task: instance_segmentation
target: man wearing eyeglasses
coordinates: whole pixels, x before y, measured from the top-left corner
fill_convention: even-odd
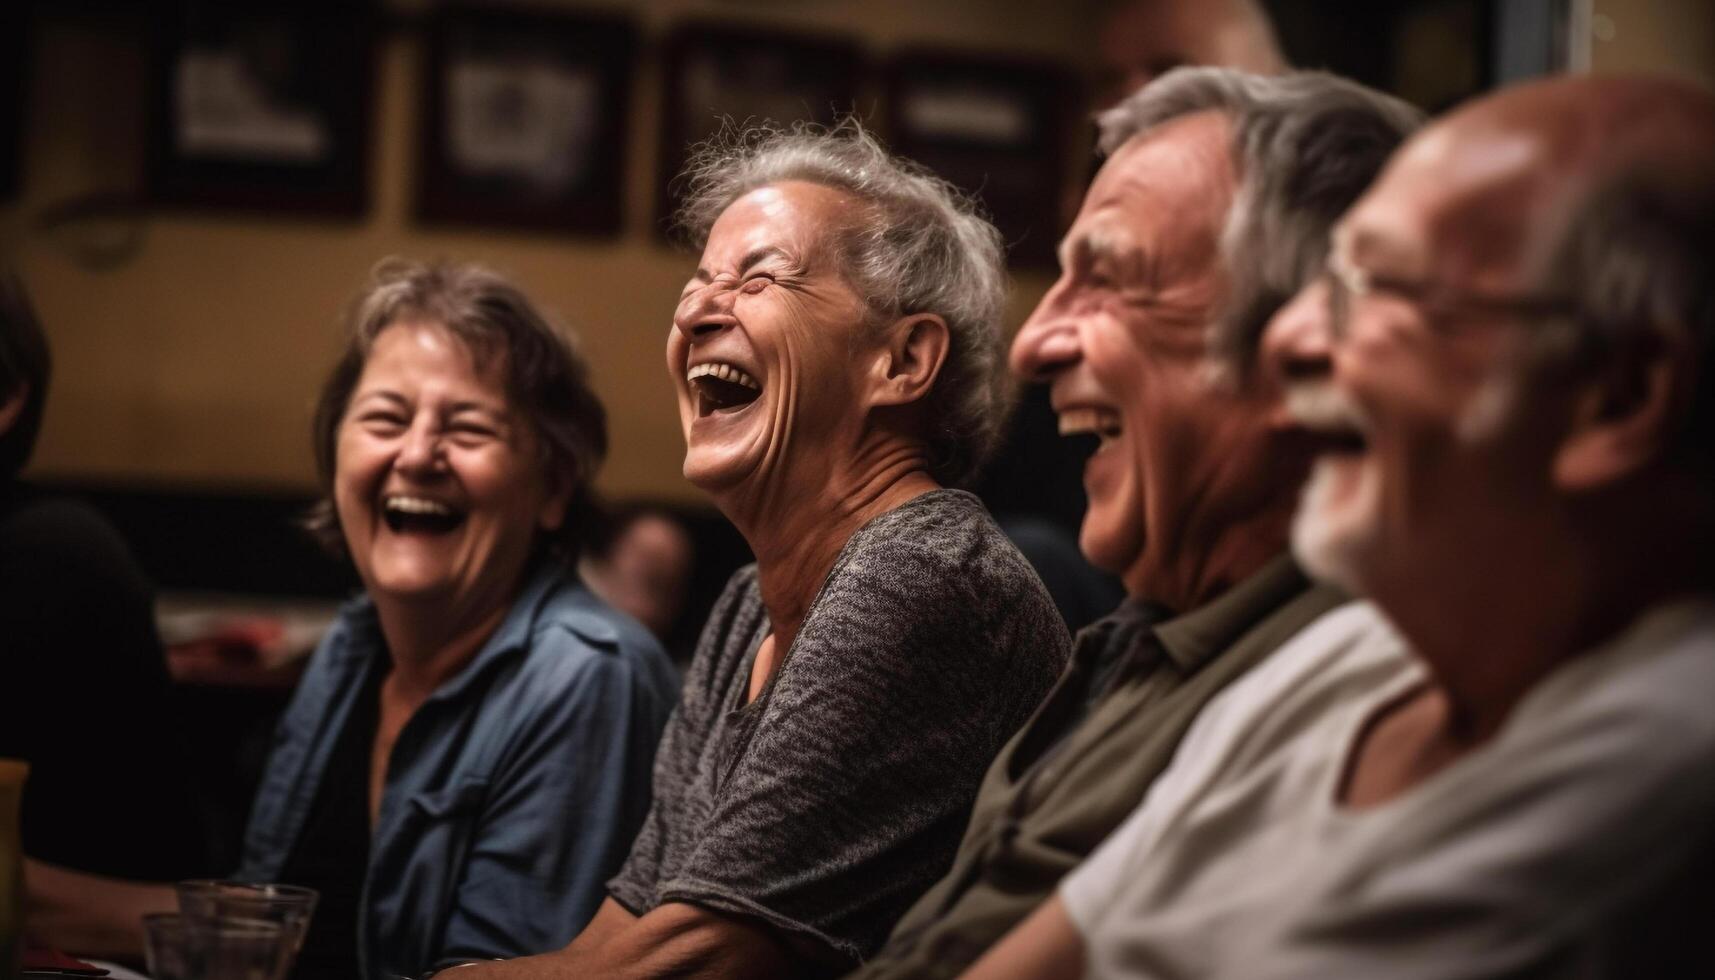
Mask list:
[[[1715,153],[1715,96],[1675,81],[1584,78],[1520,86],[1470,105],[1414,137],[1337,227],[1328,272],[1273,318],[1264,339],[1264,363],[1286,382],[1289,414],[1323,446],[1293,528],[1294,547],[1307,569],[1372,601],[1330,614],[1217,699],[1198,720],[1147,801],[1041,910],[979,962],[973,976],[1556,977],[1708,976],[1715,965],[1706,936],[1715,842],[1715,567]]]

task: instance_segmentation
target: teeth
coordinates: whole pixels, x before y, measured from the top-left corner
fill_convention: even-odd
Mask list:
[[[709,376],[755,390],[760,390],[760,384],[747,374],[733,365],[717,362],[710,362],[691,367],[687,372],[687,382],[693,381],[700,377]]]
[[[1105,437],[1117,435],[1121,430],[1121,423],[1117,413],[1110,410],[1098,408],[1073,408],[1058,413],[1060,435],[1096,434]]]
[[[453,511],[444,504],[424,498],[398,495],[387,497],[384,504],[387,509],[405,513],[447,516],[452,516]]]

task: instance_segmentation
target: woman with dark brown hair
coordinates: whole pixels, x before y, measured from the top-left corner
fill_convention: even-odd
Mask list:
[[[578,582],[574,567],[587,485],[605,451],[605,420],[579,357],[515,287],[480,266],[383,262],[352,310],[348,348],[321,393],[314,427],[323,498],[311,526],[350,557],[365,587],[323,640],[280,724],[246,834],[240,879],[314,886],[323,895],[297,970],[298,977],[413,976],[450,963],[554,949],[568,941],[593,914],[647,810],[654,748],[675,697],[676,680],[660,646],[638,624],[604,605]],[[140,885],[128,908],[132,916],[172,894]]]

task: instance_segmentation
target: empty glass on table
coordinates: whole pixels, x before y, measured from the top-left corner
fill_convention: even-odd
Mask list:
[[[178,913],[152,913],[143,917],[146,962],[153,980],[280,980],[287,974],[295,954],[287,929],[280,922],[248,918],[199,919]]]

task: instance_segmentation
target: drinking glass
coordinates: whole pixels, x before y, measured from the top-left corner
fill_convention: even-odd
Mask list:
[[[196,919],[177,913],[153,913],[143,916],[146,964],[153,980],[283,980],[294,954],[284,927],[279,922],[242,918]]]
[[[260,919],[279,923],[285,931],[289,949],[287,970],[300,950],[319,895],[314,889],[281,884],[256,884],[222,880],[194,879],[177,883],[176,888],[180,912],[188,918],[215,920],[230,918]]]

